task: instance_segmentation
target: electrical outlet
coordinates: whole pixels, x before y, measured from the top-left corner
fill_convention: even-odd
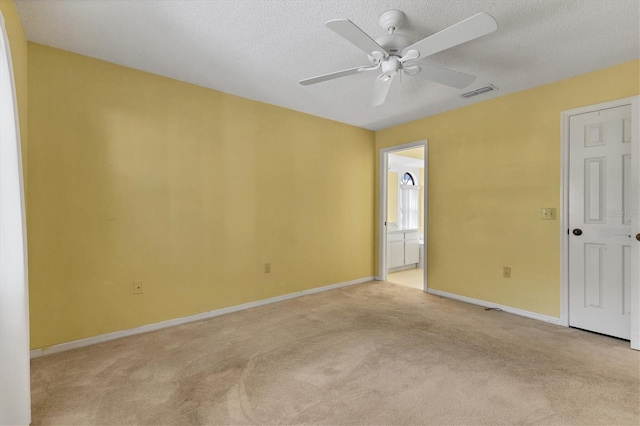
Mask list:
[[[267,273],[271,273],[271,263],[265,263],[264,268],[264,272]]]
[[[506,278],[511,278],[511,267],[505,267],[507,266],[503,267],[503,277]]]
[[[134,289],[133,293],[136,294],[143,294],[143,281],[135,281],[134,284]]]

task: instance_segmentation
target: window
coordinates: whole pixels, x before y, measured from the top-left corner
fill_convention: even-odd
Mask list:
[[[419,228],[419,186],[415,184],[415,181],[411,173],[405,172],[400,182],[399,219],[399,225],[401,229],[415,229]]]
[[[412,175],[410,173],[406,172],[407,173],[404,173],[403,177],[400,183],[403,185],[415,185],[415,182]]]

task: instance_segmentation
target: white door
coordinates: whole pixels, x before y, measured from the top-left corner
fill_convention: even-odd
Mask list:
[[[632,213],[637,212],[636,195],[631,192],[631,106],[623,106],[577,115],[570,117],[569,250],[569,325],[625,339],[630,339],[630,316],[631,246],[638,243],[631,229]]]

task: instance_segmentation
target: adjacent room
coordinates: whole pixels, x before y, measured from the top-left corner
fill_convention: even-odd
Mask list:
[[[307,0],[0,0],[0,425],[281,424],[640,425],[640,7],[638,0],[355,0],[333,1]]]
[[[424,264],[425,254],[424,250],[425,244],[424,222],[425,202],[425,146],[415,148],[394,150],[386,154],[387,171],[386,192],[386,201],[381,203],[387,206],[386,215],[386,227],[387,241],[385,245],[386,251],[384,255],[386,262],[387,278],[381,277],[384,281],[424,290],[424,281],[425,271]]]

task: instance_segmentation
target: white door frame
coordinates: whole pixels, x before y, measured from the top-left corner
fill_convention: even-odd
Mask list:
[[[0,424],[31,424],[31,417],[30,361],[29,352],[29,303],[27,249],[23,169],[17,99],[10,45],[2,12],[0,12],[0,82],[3,92],[0,101],[0,176],[0,253],[2,273],[0,283]]]
[[[561,112],[561,138],[562,142],[561,161],[561,222],[560,226],[561,238],[561,264],[560,325],[569,326],[569,236],[568,232],[569,220],[569,133],[570,129],[569,122],[571,116],[627,105],[632,105],[632,158],[636,165],[633,171],[632,184],[633,192],[637,198],[640,191],[640,167],[639,163],[640,155],[640,96],[635,96],[569,110]],[[631,306],[631,340],[630,344],[631,348],[640,350],[640,244],[635,239],[632,247]],[[640,218],[636,214],[632,219],[632,235],[640,234]],[[636,206],[640,205],[640,200],[636,200]]]
[[[423,268],[423,291],[427,292],[428,287],[427,282],[427,231],[428,181],[428,140],[426,139],[381,149],[379,161],[380,166],[379,185],[379,236],[378,240],[379,246],[379,269],[377,279],[385,282],[387,278],[387,266],[386,257],[387,241],[386,218],[388,177],[388,154],[399,151],[415,148],[424,147],[424,177],[423,200],[423,256],[422,260]]]

